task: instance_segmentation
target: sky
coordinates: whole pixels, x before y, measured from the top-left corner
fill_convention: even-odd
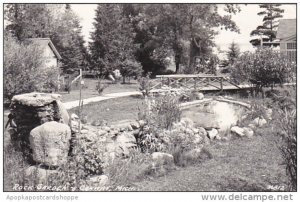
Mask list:
[[[246,5],[241,3],[241,12],[236,14],[232,16],[232,20],[235,21],[240,30],[240,34],[233,32],[222,30],[220,30],[219,34],[215,38],[215,44],[219,47],[221,51],[227,51],[230,43],[233,41],[239,45],[241,51],[253,51],[254,49],[249,42],[251,40],[250,33],[253,30],[259,25],[263,24],[262,23],[263,16],[258,16],[257,13],[261,11],[258,4],[250,4]],[[97,6],[96,4],[73,4],[72,9],[77,13],[80,18],[82,27],[82,32],[86,41],[90,41],[90,34],[93,30],[93,25],[95,14],[95,10]],[[291,4],[287,5],[288,4],[283,4],[281,8],[285,10],[283,14],[283,19],[295,19],[297,14],[296,13],[296,5]],[[223,9],[219,8],[221,14],[223,14],[222,10]]]

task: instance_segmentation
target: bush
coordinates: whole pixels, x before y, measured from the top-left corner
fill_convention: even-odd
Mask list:
[[[140,63],[139,62],[127,59],[122,63],[120,70],[121,73],[123,77],[123,83],[125,83],[125,78],[128,77],[137,77],[141,75],[142,73],[142,67]]]
[[[42,52],[39,47],[30,44],[26,45],[17,41],[13,38],[9,36],[5,36],[4,43],[4,97],[11,99],[14,95],[36,91],[50,91],[48,90],[54,88],[56,89],[58,85],[58,75],[59,71],[55,68],[44,68],[42,58]]]
[[[118,158],[116,159],[110,164],[105,168],[105,172],[108,176],[110,180],[110,184],[112,187],[121,186],[130,186],[133,182],[142,180],[152,175],[154,171],[152,168],[151,159],[150,155],[148,154],[141,153],[141,152],[137,150],[132,152],[131,153],[128,159],[124,159]]]
[[[285,95],[287,94],[279,95],[275,101],[276,110],[277,114],[276,123],[276,132],[281,136],[281,140],[278,142],[278,146],[281,152],[286,167],[286,171],[289,178],[290,179],[289,188],[290,191],[297,191],[297,126],[296,103],[296,89],[290,89],[288,95],[290,96],[288,97]]]
[[[148,97],[150,95],[151,85],[150,77],[150,73],[148,74],[144,77],[140,77],[138,80],[139,84],[139,89],[142,93],[144,97]]]
[[[277,52],[276,52],[269,48],[259,49],[254,53],[247,52],[243,54],[237,59],[233,65],[231,75],[234,81],[238,83],[246,82],[249,83],[249,82],[257,86],[258,88],[267,87],[275,83],[279,83],[281,84],[285,82],[291,82],[295,75],[296,71],[296,64],[290,62],[286,56]]]

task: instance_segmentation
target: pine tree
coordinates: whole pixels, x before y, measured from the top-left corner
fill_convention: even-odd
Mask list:
[[[229,63],[229,65],[232,65],[239,56],[240,54],[240,50],[237,44],[234,41],[230,44],[229,49],[227,52],[227,59]]]
[[[258,13],[259,16],[264,16],[263,20],[263,24],[259,26],[254,30],[250,33],[250,36],[264,36],[263,41],[266,42],[272,42],[276,37],[276,32],[278,25],[278,19],[283,17],[282,14],[285,10],[280,8],[281,4],[261,4],[259,7],[265,10]],[[257,39],[253,39],[249,42],[254,46],[259,46],[260,44],[260,38],[255,38]]]
[[[110,73],[114,70],[124,68],[125,63],[126,59],[135,61],[134,52],[136,48],[133,41],[134,37],[134,33],[131,24],[128,19],[123,14],[122,5],[116,4],[101,4],[97,6],[95,21],[93,24],[95,28],[95,31],[91,33],[91,37],[92,41],[89,45],[91,53],[91,57],[93,64],[94,68],[98,71],[99,74],[106,74]]]

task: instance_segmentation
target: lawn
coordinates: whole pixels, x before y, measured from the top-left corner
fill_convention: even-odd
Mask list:
[[[121,121],[128,120],[136,120],[138,116],[139,108],[143,106],[144,101],[142,97],[143,96],[127,96],[129,97],[124,97],[107,100],[102,101],[97,103],[93,103],[86,105],[83,106],[82,114],[83,116],[87,116],[87,120],[90,124],[91,123],[95,121],[101,121],[106,120],[109,124]],[[74,108],[70,110],[69,109],[69,113],[74,113],[78,114],[78,108]]]
[[[141,191],[267,191],[268,186],[271,186],[279,188],[286,188],[285,184],[287,180],[285,172],[285,167],[281,165],[283,161],[275,142],[276,138],[273,134],[264,134],[262,135],[256,136],[252,139],[242,138],[237,138],[228,142],[218,142],[210,147],[210,151],[213,155],[213,159],[207,160],[201,163],[178,169],[164,176],[150,180],[148,179],[144,181],[135,183],[135,187]]]
[[[133,80],[129,83],[122,84],[120,83],[114,84],[110,81],[108,80],[104,80],[102,84],[107,85],[102,94],[104,95],[106,94],[124,92],[138,91],[138,87],[139,85],[137,81]],[[95,79],[84,79],[84,86],[82,89],[82,99],[84,99],[92,97],[100,96],[96,89],[97,80]],[[63,102],[67,102],[77,100],[79,100],[79,93],[80,95],[79,87],[74,84],[70,93],[63,91],[65,92],[59,92],[57,93],[62,95],[62,100]]]

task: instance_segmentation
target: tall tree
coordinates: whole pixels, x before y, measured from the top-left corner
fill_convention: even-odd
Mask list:
[[[230,44],[229,49],[226,54],[227,54],[227,59],[229,63],[229,65],[233,65],[237,58],[239,57],[240,53],[240,49],[237,44],[234,41]]]
[[[272,42],[276,37],[276,32],[278,25],[278,19],[283,17],[282,14],[285,10],[280,8],[281,4],[262,4],[258,6],[263,9],[265,9],[257,14],[260,16],[264,16],[263,20],[263,24],[259,26],[254,30],[250,33],[250,36],[259,36],[263,37],[263,41],[266,42]],[[259,46],[261,41],[261,38],[257,38],[255,39],[250,40],[250,43],[254,46]]]
[[[95,28],[95,31],[91,33],[91,37],[92,41],[89,45],[91,53],[91,58],[93,62],[94,66],[99,72],[101,74],[106,74],[110,73],[114,70],[124,68],[123,66],[127,64],[126,60],[130,60],[135,61],[134,54],[135,49],[137,48],[133,42],[135,34],[129,19],[124,16],[123,13],[122,5],[118,4],[99,4],[96,10],[96,14],[95,21],[93,24]]]

